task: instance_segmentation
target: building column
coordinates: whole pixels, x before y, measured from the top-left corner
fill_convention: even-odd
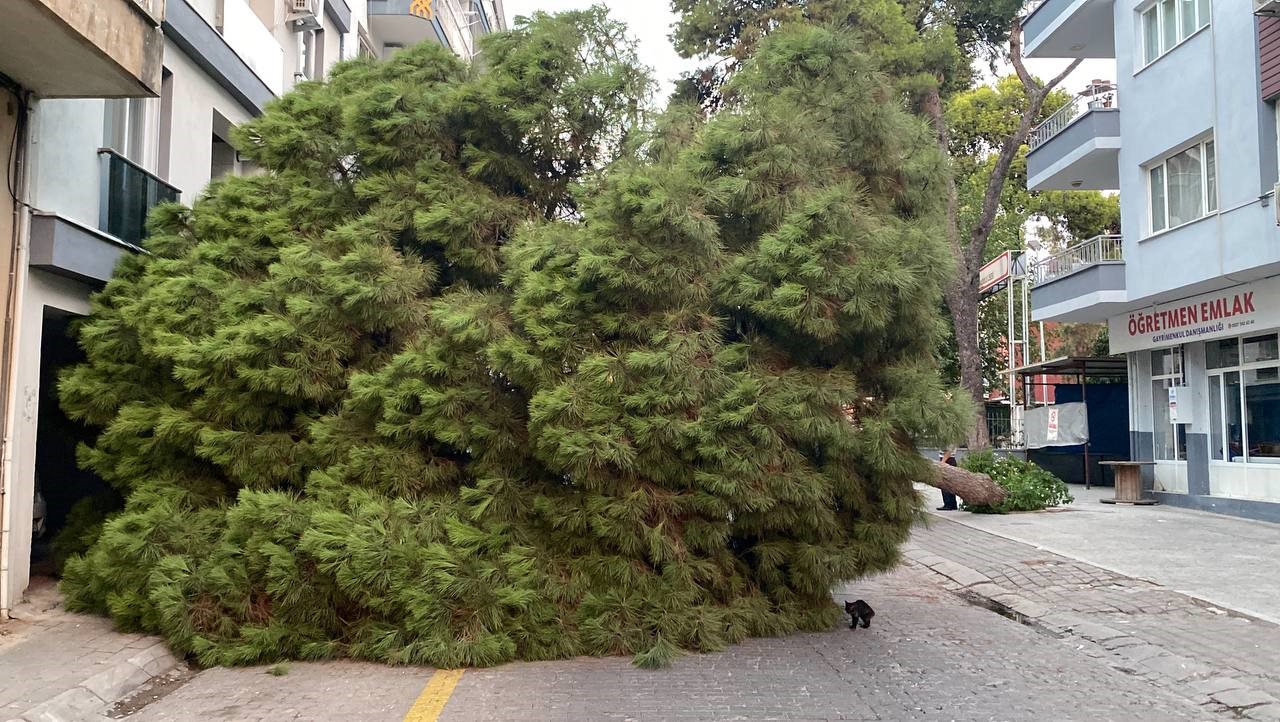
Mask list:
[[[1186,430],[1186,455],[1188,495],[1201,496],[1210,494],[1209,471],[1209,399],[1206,366],[1205,344],[1200,342],[1183,345],[1184,377],[1191,396],[1191,409],[1195,412],[1191,423]]]

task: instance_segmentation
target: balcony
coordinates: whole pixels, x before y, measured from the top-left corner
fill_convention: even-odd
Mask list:
[[[110,279],[118,262],[125,254],[141,252],[140,243],[146,236],[145,224],[148,213],[158,203],[179,200],[180,191],[112,150],[102,148],[99,152],[102,177],[98,228],[93,228],[57,214],[37,211],[32,216],[30,262],[31,267],[93,285],[100,285]]]
[[[1032,321],[1094,322],[1104,320],[1120,310],[1127,299],[1122,237],[1118,235],[1100,235],[1081,242],[1056,253],[1034,264],[1030,270],[1032,285],[1030,296]]]
[[[40,97],[50,98],[158,96],[161,83],[163,40],[161,25],[164,18],[165,0],[5,0],[0,15],[0,71]]]
[[[452,5],[446,0],[368,0],[369,29],[378,41],[380,54],[385,57],[387,49],[412,46],[430,40],[453,50],[439,16],[440,9]]]
[[[1024,55],[1029,58],[1115,58],[1115,41],[1113,0],[1045,0],[1033,6],[1024,22]]]
[[[1029,190],[1110,190],[1119,188],[1119,171],[1120,125],[1118,96],[1110,83],[1095,81],[1090,88],[1076,96],[1031,132],[1028,139],[1027,170]]]
[[[98,229],[130,244],[139,245],[146,235],[145,223],[149,211],[159,203],[179,201],[180,191],[114,151],[102,148],[99,152],[102,167],[102,185]]]

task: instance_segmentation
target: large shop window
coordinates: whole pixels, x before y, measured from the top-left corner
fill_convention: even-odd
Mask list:
[[[1176,227],[1198,219],[1217,210],[1217,195],[1215,145],[1212,140],[1206,140],[1171,156],[1148,168],[1150,221],[1153,233]]]
[[[1275,333],[1206,343],[1206,358],[1209,375],[1210,454],[1213,459],[1238,463],[1280,463],[1280,341]]]
[[[1181,348],[1155,350],[1151,352],[1154,460],[1186,460],[1186,425],[1172,423],[1168,405],[1168,388],[1184,385]]]
[[[1160,0],[1141,11],[1143,66],[1150,64],[1209,23],[1210,15],[1210,0]]]

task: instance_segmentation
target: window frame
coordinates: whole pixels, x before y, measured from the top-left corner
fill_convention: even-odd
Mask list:
[[[1174,346],[1169,348],[1154,349],[1149,353],[1150,365],[1150,385],[1153,390],[1158,382],[1164,389],[1163,382],[1171,380],[1173,386],[1186,386],[1186,359],[1181,346]],[[1152,459],[1161,462],[1186,463],[1185,429],[1179,429],[1183,424],[1173,423],[1171,419],[1165,432],[1171,434],[1173,458],[1165,458],[1157,455],[1157,446],[1156,435],[1158,431],[1156,420],[1157,409],[1163,407],[1167,410],[1167,399],[1156,399],[1153,391],[1151,414],[1152,428]],[[1173,370],[1169,373],[1157,368],[1155,362],[1156,354],[1171,353]]]
[[[1137,45],[1140,51],[1137,55],[1141,62],[1136,64],[1135,75],[1154,63],[1193,37],[1212,23],[1212,0],[1191,0],[1194,4],[1193,16],[1196,27],[1189,29],[1184,27],[1182,7],[1187,0],[1173,0],[1173,42],[1165,48],[1165,37],[1167,30],[1165,0],[1152,0],[1138,6],[1135,11],[1137,19],[1136,28],[1138,39]],[[1145,23],[1147,15],[1153,11],[1155,19],[1155,38],[1158,45],[1157,52],[1149,57],[1149,49]]]
[[[1216,158],[1216,137],[1212,134],[1197,141],[1180,147],[1176,150],[1166,154],[1142,167],[1146,186],[1146,201],[1148,237],[1162,234],[1198,221],[1218,213],[1219,204],[1218,199],[1219,185],[1217,177],[1218,165]],[[1170,175],[1168,161],[1193,149],[1200,149],[1200,191],[1201,211],[1199,215],[1174,225],[1170,224],[1171,214],[1171,198],[1169,190]],[[1152,176],[1158,168],[1160,172],[1162,185],[1162,204],[1163,218],[1158,228],[1155,214]],[[1208,177],[1211,169],[1213,173],[1213,178]]]
[[[1278,337],[1278,331],[1256,332],[1243,336],[1206,342],[1206,350],[1207,344],[1230,340],[1236,345],[1236,360],[1234,364],[1205,369],[1209,388],[1209,399],[1212,400],[1215,385],[1219,392],[1219,406],[1210,408],[1210,443],[1213,443],[1213,421],[1215,416],[1221,434],[1221,440],[1218,449],[1210,448],[1210,463],[1241,465],[1264,464],[1270,467],[1280,463],[1280,456],[1259,456],[1251,460],[1248,413],[1248,389],[1247,372],[1265,369],[1276,369],[1280,374],[1280,357],[1246,362],[1244,354],[1244,340],[1266,337]],[[1238,376],[1237,406],[1239,410],[1240,442],[1241,452],[1238,457],[1233,457],[1230,448],[1231,441],[1227,423],[1227,387],[1224,376],[1234,373]]]

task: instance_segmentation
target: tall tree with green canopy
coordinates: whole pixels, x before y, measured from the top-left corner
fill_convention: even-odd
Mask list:
[[[633,654],[640,665],[662,665],[681,650],[714,650],[749,636],[828,628],[838,617],[832,586],[893,567],[921,504],[910,482],[934,473],[910,439],[962,436],[971,408],[942,384],[928,357],[940,331],[940,163],[926,126],[899,107],[893,90],[848,34],[800,25],[767,39],[725,89],[726,108],[710,122],[683,106],[642,127],[636,114],[649,85],[620,29],[599,10],[533,18],[483,41],[483,62],[467,67],[432,45],[407,49],[388,62],[343,63],[326,84],[305,83],[240,130],[239,142],[266,173],[217,183],[191,210],[170,205],[153,214],[148,255],[127,259],[79,331],[88,359],[61,379],[63,407],[103,431],[82,459],[128,497],[87,554],[69,561],[64,586],[72,609],[106,611],[123,627],[158,632],[206,665],[336,656],[453,667],[588,654]]]
[[[982,259],[984,263],[1007,250],[1022,251],[1031,245],[1053,251],[1102,233],[1119,232],[1119,197],[1094,191],[1028,191],[1026,183],[1026,146],[1021,147],[1010,165]],[[996,160],[994,152],[1008,136],[1015,133],[1029,102],[1023,83],[1011,74],[990,83],[954,94],[947,102],[946,113],[951,161],[957,184],[958,212],[961,228],[977,223]],[[985,387],[998,389],[1007,387],[1007,308],[1003,296],[981,303],[978,321],[982,376]],[[948,337],[940,351],[948,378],[958,381],[960,374],[954,337]],[[1070,100],[1068,93],[1056,91],[1048,96],[1040,113],[1046,118]],[[1046,334],[1046,345],[1051,350],[1060,346],[1056,334]],[[1028,237],[1028,222],[1034,218],[1045,222]],[[1069,346],[1080,349],[1078,342]]]

